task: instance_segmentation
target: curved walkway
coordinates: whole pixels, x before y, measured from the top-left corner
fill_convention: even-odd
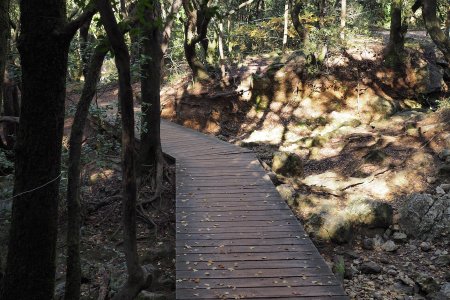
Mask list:
[[[340,285],[298,221],[287,205],[281,198],[256,158],[250,151],[203,134],[166,121],[162,121],[161,128],[163,151],[176,158],[177,210],[176,259],[177,299],[332,299],[348,299]]]

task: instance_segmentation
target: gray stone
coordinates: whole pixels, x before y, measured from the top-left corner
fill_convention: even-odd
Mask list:
[[[357,225],[361,225],[366,226],[370,228],[388,228],[392,225],[393,217],[393,209],[390,204],[374,200],[366,199],[359,199],[350,202],[346,210],[351,217]]]
[[[448,158],[446,157],[450,157],[450,149],[445,149],[441,151],[438,155],[439,159],[443,160],[444,161]]]
[[[276,188],[282,198],[291,206],[295,205],[296,192],[294,188],[293,188],[288,184],[281,184],[280,186],[279,184]]]
[[[422,242],[420,245],[420,249],[425,252],[427,252],[431,250],[431,244],[427,242]]]
[[[439,266],[443,267],[448,266],[450,266],[450,255],[448,254],[444,255],[441,255],[436,259],[434,263]]]
[[[418,285],[421,291],[425,294],[430,294],[439,291],[440,287],[436,280],[433,277],[426,274],[417,274],[415,277],[415,281]]]
[[[443,165],[439,167],[439,174],[443,176],[450,176],[450,166],[449,162],[446,161],[446,164]]]
[[[369,238],[365,238],[362,243],[362,248],[368,250],[373,250],[375,247],[375,243],[373,239]]]
[[[441,287],[440,292],[443,296],[447,297],[447,299],[450,299],[450,282],[445,282]]]
[[[390,241],[386,241],[381,247],[384,251],[388,252],[392,252],[396,251],[399,247],[400,246],[396,245],[394,241],[388,240]]]
[[[147,291],[143,290],[145,291],[141,291],[136,298],[136,300],[166,300],[168,299],[166,295],[152,292]]]
[[[359,270],[364,274],[377,274],[381,273],[382,269],[379,265],[372,261],[367,261],[369,262],[365,262],[360,265]]]
[[[450,192],[450,184],[442,184],[438,186],[446,192],[446,193]]]
[[[405,233],[401,232],[396,232],[392,235],[392,239],[396,242],[405,242],[407,239],[407,235]]]
[[[289,176],[302,177],[303,175],[303,163],[301,157],[294,153],[284,152],[275,152],[273,157],[272,164],[272,169],[275,173],[280,174],[285,176]]]
[[[444,189],[441,189],[443,188],[439,186],[437,187],[436,188],[436,194],[441,195],[445,194],[446,193]]]
[[[441,236],[442,235],[448,235],[450,232],[450,199],[448,195],[443,195],[438,197],[434,197],[429,194],[412,194],[404,201],[404,205],[399,209],[400,213],[399,223],[407,235],[420,239],[431,240]]]

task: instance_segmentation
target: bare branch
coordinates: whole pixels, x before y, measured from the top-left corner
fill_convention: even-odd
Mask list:
[[[67,37],[72,38],[80,27],[88,20],[93,17],[97,11],[97,9],[93,2],[90,2],[82,13],[82,14],[65,25],[63,29],[59,32],[58,33]]]
[[[1,116],[0,119],[0,123],[4,123],[2,122],[8,123],[12,123],[19,124],[19,117],[7,116]]]

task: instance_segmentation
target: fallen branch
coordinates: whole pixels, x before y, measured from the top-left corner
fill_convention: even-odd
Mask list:
[[[4,116],[0,117],[0,123],[6,122],[4,123],[10,123],[19,124],[19,117],[7,116]]]

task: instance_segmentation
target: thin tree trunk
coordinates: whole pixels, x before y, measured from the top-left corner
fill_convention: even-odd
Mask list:
[[[446,33],[447,38],[450,38],[450,4],[448,4],[447,16],[446,20],[446,24],[445,31],[446,29],[445,35]]]
[[[291,17],[293,24],[294,28],[297,32],[300,38],[301,43],[304,44],[307,42],[308,34],[308,32],[306,28],[302,23],[299,18],[299,15],[302,9],[303,9],[303,5],[302,0],[293,0],[293,2],[291,5]]]
[[[96,0],[97,7],[99,10],[107,35],[115,54],[115,60],[119,75],[119,99],[122,115],[122,169],[123,203],[124,249],[128,273],[128,277],[126,282],[114,299],[134,299],[140,291],[148,285],[151,278],[140,265],[137,251],[136,228],[136,204],[137,200],[135,158],[135,147],[133,93],[131,85],[130,66],[130,57],[123,37],[118,26],[109,0]]]
[[[162,33],[157,25],[157,21],[161,16],[161,9],[157,0],[153,0],[151,7],[153,9],[146,9],[144,14],[146,18],[144,23],[140,23],[142,38],[143,36],[142,51],[145,56],[151,58],[145,60],[141,66],[141,85],[142,107],[143,116],[142,117],[140,155],[140,171],[141,175],[148,174],[152,174],[152,184],[155,190],[154,194],[155,198],[160,196],[162,187],[163,167],[163,157],[161,148],[160,129],[160,93],[161,63],[163,55],[162,48]]]
[[[54,287],[59,182],[61,175],[61,153],[64,122],[64,108],[68,54],[70,41],[86,17],[90,15],[91,10],[66,25],[66,9],[64,0],[42,0],[40,1],[20,1],[21,37],[19,47],[22,69],[22,98],[20,123],[16,146],[16,160],[15,164],[14,195],[6,270],[1,299],[11,300],[30,299],[30,295],[35,299],[52,299]]]
[[[423,17],[427,31],[437,47],[443,54],[446,61],[450,63],[450,40],[444,33],[440,28],[440,21],[437,15],[437,4],[436,0],[427,0],[422,2]]]
[[[84,129],[90,105],[95,94],[98,82],[100,78],[102,65],[105,57],[108,51],[108,46],[106,42],[101,42],[95,49],[88,67],[83,90],[78,103],[71,131],[69,142],[69,157],[68,180],[67,194],[68,212],[67,251],[67,272],[66,277],[65,300],[75,300],[80,299],[81,273],[80,250],[80,241],[81,209],[79,196],[80,182],[80,166],[82,142]]]
[[[289,0],[286,0],[285,3],[284,20],[284,25],[283,38],[283,42],[282,47],[283,51],[285,51],[287,46],[288,32],[288,25],[289,7]]]
[[[347,13],[347,1],[345,0],[341,0],[341,6],[340,25],[340,36],[341,40],[345,40],[345,32]]]
[[[182,0],[173,0],[170,10],[167,16],[162,34],[161,51],[163,55],[167,52],[168,47],[174,21],[177,14],[180,9],[182,4]]]
[[[2,88],[4,80],[4,76],[6,65],[8,49],[8,42],[10,35],[9,9],[10,0],[0,0],[0,116],[2,112],[3,102],[2,104],[3,98],[3,90]]]
[[[401,66],[402,62],[402,58],[404,50],[404,38],[406,31],[404,25],[402,25],[402,0],[392,0],[391,5],[391,16],[390,29],[389,42],[386,49],[385,54],[385,59],[388,64],[397,67]]]
[[[90,18],[81,26],[79,31],[80,41],[79,43],[81,60],[82,62],[82,72],[85,79],[86,80],[89,65],[90,59],[90,53],[88,45],[89,45],[89,29],[91,24],[92,18]]]
[[[221,74],[222,80],[225,80],[226,78],[225,59],[224,48],[224,33],[223,35],[224,28],[223,23],[221,20],[218,25],[218,46],[219,56],[220,62],[219,60],[221,70]]]

